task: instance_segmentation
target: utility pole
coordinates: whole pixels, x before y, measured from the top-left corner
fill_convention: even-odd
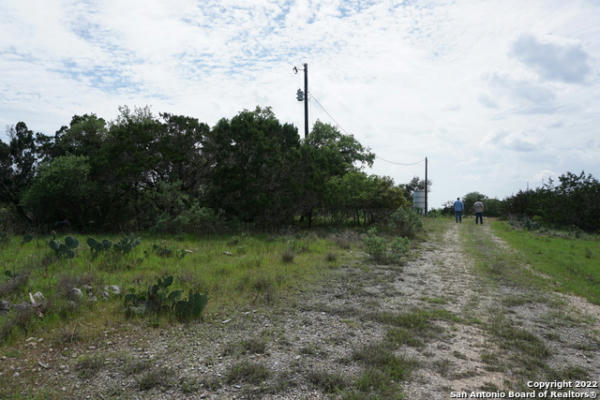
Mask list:
[[[304,100],[305,122],[305,139],[307,138],[308,134],[308,80],[308,67],[307,63],[304,63]]]
[[[428,209],[428,160],[426,156],[425,159],[425,205],[424,214],[427,215]]]
[[[308,119],[308,67],[307,63],[303,63],[304,79],[304,92],[300,89],[298,89],[297,94],[297,101],[304,101],[305,133],[305,140],[308,135],[309,126]],[[294,73],[297,74],[299,69],[294,66],[293,69]]]

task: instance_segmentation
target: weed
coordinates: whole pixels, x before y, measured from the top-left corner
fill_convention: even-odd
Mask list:
[[[500,341],[501,346],[510,350],[519,350],[523,354],[536,358],[544,358],[549,356],[550,352],[544,344],[543,341],[533,334],[521,328],[514,327],[507,319],[502,316],[499,316],[492,319],[492,323],[490,328],[492,332]]]
[[[295,253],[292,249],[286,248],[282,254],[281,258],[283,263],[293,263],[295,257]]]
[[[227,371],[225,377],[225,381],[229,384],[237,382],[243,382],[257,385],[266,380],[270,375],[270,370],[262,363],[253,362],[245,360],[232,365]]]
[[[99,287],[102,283],[100,279],[94,274],[90,272],[82,275],[60,275],[57,285],[57,293],[59,297],[68,298],[72,300],[77,300],[73,294],[73,288],[80,288],[86,285]]]
[[[152,364],[151,360],[137,359],[127,359],[124,364],[123,371],[128,375],[136,375],[142,372],[151,368]]]
[[[405,328],[401,327],[397,327],[389,330],[388,331],[385,338],[387,342],[396,346],[405,345],[421,348],[425,345],[418,335]]]
[[[570,365],[558,370],[550,370],[547,374],[547,379],[550,380],[560,381],[565,380],[569,381],[576,380],[586,380],[590,379],[590,374],[585,370],[580,367]]]
[[[321,390],[326,393],[335,393],[346,387],[347,385],[345,377],[343,375],[336,373],[330,373],[325,371],[319,370],[312,370],[307,373],[306,379]]]
[[[499,390],[498,386],[495,384],[491,382],[484,382],[481,387],[480,385],[480,390],[484,392],[498,392]]]
[[[210,376],[202,378],[199,382],[199,384],[205,388],[213,391],[219,389],[223,386],[223,383],[221,378],[217,376]]]
[[[335,241],[339,248],[344,249],[342,250],[347,250],[351,248],[351,242],[349,239],[342,237],[337,237],[335,240]]]
[[[175,373],[170,368],[162,367],[157,367],[151,369],[137,378],[137,381],[139,389],[144,391],[149,390],[155,387],[160,387],[167,388],[173,386]]]
[[[243,351],[243,354],[249,353],[250,354],[264,354],[266,349],[266,341],[262,338],[252,338],[246,339],[241,341],[240,345]]]
[[[82,340],[82,336],[79,329],[78,325],[74,324],[70,326],[64,326],[60,328],[58,335],[56,339],[57,344],[69,344],[78,342]]]
[[[416,364],[413,361],[394,355],[391,348],[384,343],[364,345],[362,348],[353,352],[352,359],[360,362],[364,365],[370,368],[375,368],[384,372],[388,377],[387,382],[390,378],[397,381],[406,379]]]
[[[228,355],[258,354],[264,354],[266,350],[267,341],[263,338],[255,337],[257,338],[252,338],[244,339],[237,343],[231,343],[226,346],[225,347],[222,353],[223,356]]]
[[[78,358],[75,364],[74,368],[78,375],[82,379],[88,379],[93,377],[104,366],[105,358],[100,355],[85,355]]]
[[[483,352],[480,354],[481,360],[485,365],[484,368],[488,371],[492,372],[497,371],[503,371],[502,363],[497,354],[488,352]]]
[[[433,364],[433,369],[439,374],[444,377],[448,377],[448,375],[450,371],[453,366],[453,363],[448,359],[441,359],[433,361],[432,366]]]
[[[159,245],[155,244],[153,244],[152,249],[153,252],[160,257],[170,257],[174,255],[175,251],[171,248],[167,247],[164,243],[164,242]]]
[[[24,271],[17,274],[17,273],[9,271],[4,272],[11,272],[8,280],[0,285],[0,298],[5,298],[11,295],[13,295],[21,291],[28,282],[30,275],[30,271]]]
[[[188,394],[193,393],[199,391],[201,387],[201,383],[198,379],[193,377],[188,376],[186,377],[182,377],[179,382],[180,389],[183,393]]]
[[[324,355],[325,353],[321,350],[319,346],[313,343],[312,343],[305,346],[304,346],[299,350],[300,354],[307,355],[311,355],[315,356],[320,355]]]

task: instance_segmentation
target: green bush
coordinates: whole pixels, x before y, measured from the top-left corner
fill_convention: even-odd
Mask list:
[[[131,289],[129,294],[125,295],[124,302],[125,312],[127,316],[142,315],[152,315],[157,316],[163,314],[173,314],[180,321],[186,321],[199,318],[207,303],[208,299],[207,295],[196,292],[190,291],[187,299],[181,300],[183,290],[175,290],[169,292],[168,288],[173,283],[173,276],[167,276],[163,278],[159,278],[156,284],[150,286],[146,292],[136,293],[134,289]]]
[[[396,264],[401,263],[403,258],[409,253],[410,247],[410,242],[408,238],[404,237],[397,237],[391,242],[390,247],[389,257],[392,262]]]
[[[371,228],[368,232],[367,236],[364,240],[365,250],[375,262],[386,262],[387,247],[387,243],[385,239],[377,236],[377,228]]]
[[[62,243],[53,239],[48,243],[49,247],[53,250],[56,256],[60,258],[64,257],[68,258],[72,258],[76,255],[73,250],[78,247],[79,243],[76,239],[70,236],[68,236],[64,239],[64,243]]]
[[[391,215],[390,222],[391,228],[394,233],[398,235],[410,238],[414,238],[417,232],[423,229],[423,224],[421,218],[413,208],[399,208]]]
[[[410,249],[410,242],[408,238],[404,237],[397,237],[389,243],[385,238],[377,236],[377,232],[376,228],[371,228],[368,232],[367,236],[364,240],[365,250],[375,262],[382,263],[401,264],[404,258],[408,253]]]

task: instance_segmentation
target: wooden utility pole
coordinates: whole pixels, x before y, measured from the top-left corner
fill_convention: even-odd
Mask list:
[[[304,63],[304,100],[305,122],[305,139],[307,138],[308,134],[308,80],[308,67],[307,63]]]
[[[426,156],[425,159],[425,205],[424,214],[427,215],[428,209],[428,160]]]

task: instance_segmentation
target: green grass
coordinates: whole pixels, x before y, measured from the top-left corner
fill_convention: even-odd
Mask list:
[[[525,262],[537,271],[547,275],[558,284],[557,289],[563,292],[570,293],[584,297],[593,303],[600,304],[600,239],[594,238],[579,239],[544,235],[529,231],[515,230],[507,222],[495,221],[492,225],[494,232],[512,247],[520,252]]]
[[[334,240],[299,234],[292,236],[260,234],[224,235],[200,238],[190,235],[141,235],[141,244],[129,253],[120,257],[107,253],[94,258],[86,242],[88,236],[73,234],[80,242],[73,259],[57,259],[48,246],[49,237],[38,237],[23,246],[19,237],[12,237],[9,243],[0,247],[0,292],[0,298],[15,304],[29,301],[29,293],[41,292],[48,300],[48,309],[43,310],[43,318],[27,315],[17,316],[14,312],[0,316],[0,333],[5,332],[0,339],[0,348],[26,335],[57,333],[60,328],[72,321],[79,321],[87,327],[92,320],[100,332],[103,322],[123,321],[121,297],[102,298],[103,285],[119,285],[125,294],[131,287],[138,292],[144,291],[161,277],[171,274],[175,279],[169,290],[195,290],[208,295],[208,304],[204,313],[215,318],[231,314],[231,310],[275,303],[306,284],[322,277],[326,270],[334,268],[345,261],[344,254]],[[91,285],[97,302],[84,295],[82,299],[74,302],[67,297],[73,286],[82,288],[85,283]],[[159,255],[154,245],[173,250],[173,255],[169,257]],[[4,270],[26,277],[19,283],[4,275]],[[112,235],[93,235],[97,239],[108,239],[115,243],[120,237]],[[175,256],[183,250],[191,250],[182,258]],[[294,250],[293,262],[284,256]],[[336,260],[326,259],[329,254],[336,254]],[[85,332],[92,336],[93,332]],[[56,239],[64,240],[63,236]]]

